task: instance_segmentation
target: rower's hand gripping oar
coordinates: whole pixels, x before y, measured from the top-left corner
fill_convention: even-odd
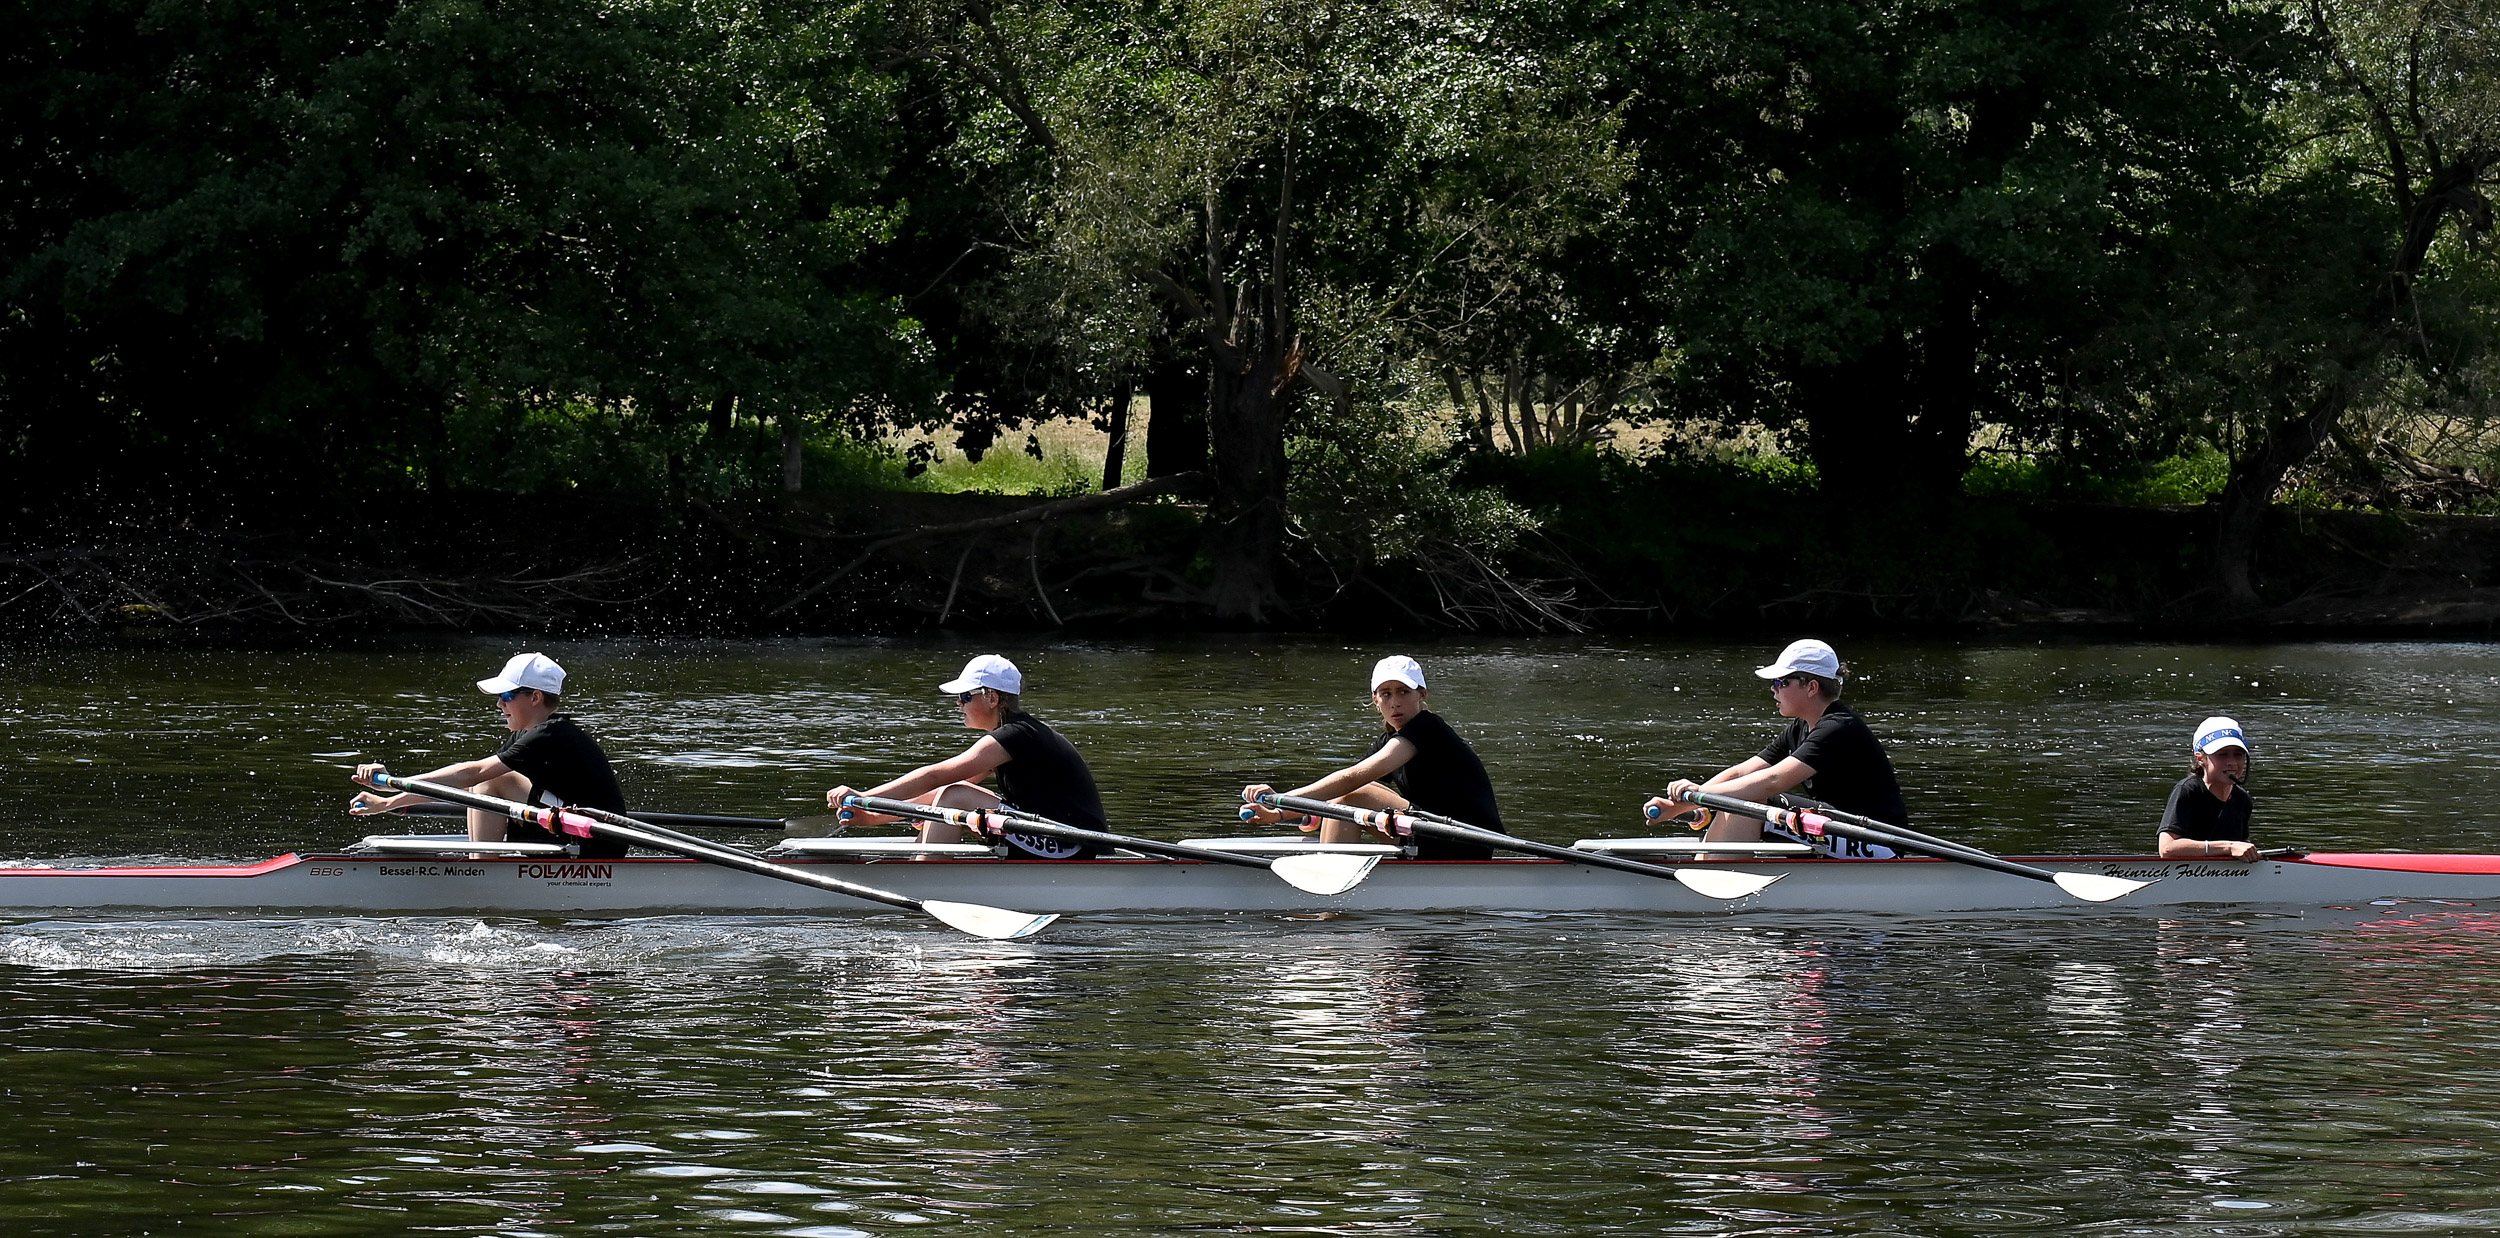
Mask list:
[[[1085,829],[1010,809],[977,810],[946,808],[880,797],[853,795],[844,798],[845,819],[851,809],[953,825],[987,836],[1006,829],[1100,846],[1115,846],[1142,853],[1268,870],[1297,889],[1324,896],[1340,894],[1363,882],[1377,863],[1377,856],[1319,853],[1274,857],[1254,856]]]
[[[549,830],[579,837],[605,836],[631,844],[877,903],[922,912],[960,930],[992,939],[1014,939],[1034,934],[1057,918],[1055,914],[1038,915],[974,904],[918,899],[769,861],[738,848],[656,828],[623,815],[576,807],[549,809],[376,771],[367,785],[386,790],[401,790],[502,815]]]
[[[1307,813],[1379,829],[1398,836],[1421,832],[1492,848],[1673,880],[1706,897],[1730,901],[1752,896],[1781,878],[1780,874],[1765,876],[1708,869],[1661,866],[1610,855],[1540,843],[1484,829],[1421,810],[1374,810],[1297,796],[1270,793],[1259,797],[1260,806]]]
[[[1791,808],[1757,803],[1709,792],[1686,790],[1681,797],[1686,802],[1724,812],[1761,819],[1806,836],[1825,834],[1862,841],[2058,885],[2067,894],[2086,901],[2108,903],[2153,883],[2094,874],[2054,871],[2003,859],[1985,851],[1836,810]]]

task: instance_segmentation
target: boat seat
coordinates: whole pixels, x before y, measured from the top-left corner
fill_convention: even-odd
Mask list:
[[[1386,856],[1402,855],[1402,848],[1387,844],[1359,843],[1323,843],[1300,837],[1255,837],[1185,839],[1181,845],[1248,855],[1323,853]]]
[[[911,836],[817,837],[785,838],[770,850],[776,854],[838,856],[926,855],[933,856],[991,857],[995,854],[988,845],[969,843],[923,843]]]
[[[353,850],[397,854],[456,855],[482,855],[514,857],[561,856],[570,850],[563,844],[510,841],[479,841],[460,835],[366,836]]]
[[[1594,852],[1639,854],[1648,853],[1672,853],[1732,857],[1748,855],[1779,856],[1801,856],[1815,854],[1815,849],[1806,844],[1789,842],[1715,842],[1666,837],[1653,838],[1581,839],[1572,844],[1574,849]]]

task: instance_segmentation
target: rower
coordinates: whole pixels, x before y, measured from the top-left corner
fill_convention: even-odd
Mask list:
[[[496,697],[496,705],[510,733],[494,755],[421,774],[418,779],[490,796],[548,807],[572,805],[624,814],[626,802],[603,749],[569,714],[559,712],[566,671],[553,660],[534,652],[514,655],[496,676],[477,682],[478,689]],[[576,839],[472,807],[466,815],[470,840],[577,844],[584,859],[622,858],[628,846],[606,838]],[[375,798],[359,794],[348,807],[353,815],[373,815],[432,800],[412,792]],[[355,779],[371,787],[373,774],[387,771],[383,764],[359,765]]]
[[[1413,657],[1395,655],[1378,660],[1371,673],[1371,699],[1385,726],[1365,759],[1287,794],[1373,809],[1415,808],[1438,813],[1486,830],[1505,832],[1488,776],[1475,751],[1437,714],[1431,711],[1423,669]],[[1492,854],[1484,847],[1419,834],[1413,840],[1419,860],[1485,860]],[[1320,843],[1364,843],[1363,828],[1350,822],[1304,820],[1300,827],[1305,833],[1317,829]],[[1251,809],[1248,820],[1279,822],[1284,815],[1259,803],[1274,788],[1264,783],[1246,786],[1242,796]]]
[[[2216,715],[2201,722],[2192,736],[2191,773],[2175,784],[2168,798],[2158,835],[2158,854],[2163,858],[2217,857],[2244,860],[2255,859],[2258,849],[2249,840],[2254,801],[2243,785],[2249,766],[2249,753],[2241,726],[2231,718]]]
[[[1765,838],[1764,822],[1754,817],[1696,809],[1680,798],[1689,789],[1760,803],[1799,787],[1836,809],[1906,827],[1909,816],[1893,768],[1879,740],[1839,696],[1846,671],[1833,647],[1823,641],[1803,638],[1788,645],[1770,665],[1756,669],[1756,676],[1769,681],[1775,710],[1791,722],[1757,755],[1723,770],[1702,784],[1677,779],[1664,797],[1649,799],[1643,810],[1654,819],[1672,819],[1705,812],[1695,828],[1707,827],[1706,842],[1754,842]],[[1847,858],[1892,858],[1895,852],[1881,845],[1828,836],[1796,837],[1773,826],[1774,841],[1804,841],[1830,854]]]
[[[1010,807],[1068,826],[1099,831],[1108,826],[1097,786],[1083,758],[1064,737],[1021,707],[1021,671],[1003,656],[984,654],[971,659],[958,677],[940,685],[940,691],[954,694],[965,726],[986,734],[952,759],[923,767],[867,791],[866,795],[976,811]],[[1000,835],[1017,855],[1038,859],[1081,859],[1098,854],[1100,848],[1008,829]],[[933,844],[958,842],[963,831],[954,824],[930,823],[921,826],[920,841]],[[862,825],[889,822],[899,818],[851,808],[845,819]],[[840,810],[846,797],[863,794],[846,785],[828,791],[827,803]],[[999,784],[995,793],[978,784],[995,771]]]

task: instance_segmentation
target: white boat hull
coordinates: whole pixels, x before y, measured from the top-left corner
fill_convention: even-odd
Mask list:
[[[2111,903],[2082,903],[2050,884],[1941,861],[1788,859],[1707,865],[1712,869],[1779,877],[1763,892],[1731,903],[1705,898],[1676,882],[1559,861],[1385,862],[1354,890],[1330,897],[1304,893],[1260,870],[1200,863],[1115,859],[1063,862],[968,859],[793,862],[795,866],[917,898],[984,904],[1037,913],[1616,912],[1713,915],[1767,913],[1956,914],[2062,909],[2143,912],[2198,904],[2304,908],[2360,905],[2379,899],[2500,900],[2500,856],[2358,855],[2253,862],[2065,857],[2027,858],[2038,867],[2157,882]],[[590,861],[525,858],[484,860],[291,854],[257,864],[0,870],[0,913],[20,918],[136,911],[278,914],[501,914],[525,916],[891,912],[883,906],[697,862],[668,858]]]

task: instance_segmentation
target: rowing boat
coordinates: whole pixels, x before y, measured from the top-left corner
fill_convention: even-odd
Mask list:
[[[1731,902],[1704,897],[1672,881],[1557,860],[1424,861],[1396,858],[1393,847],[1343,846],[1385,856],[1367,882],[1333,897],[1303,893],[1255,868],[1121,855],[1082,861],[1003,860],[979,846],[836,838],[788,840],[774,858],[795,867],[873,877],[875,885],[918,899],[1007,904],[1033,912],[1182,914],[1376,912],[1872,913],[1914,915],[2084,909],[2054,886],[1931,858],[1833,859],[1778,845],[1682,843],[1674,852],[1715,868],[1778,877],[1759,893]],[[369,839],[354,851],[285,854],[258,863],[0,868],[0,912],[18,917],[132,911],[205,911],[286,915],[456,913],[597,917],[679,913],[843,913],[881,911],[874,905],[675,857],[585,861],[548,846],[418,837]],[[2090,856],[2022,857],[2040,868],[2154,883],[2094,910],[2123,913],[2208,905],[2296,909],[2358,906],[2386,900],[2500,901],[2500,855],[2352,853],[2237,861]],[[1305,847],[1297,840],[1193,839],[1253,853]],[[1640,840],[1583,840],[1581,850],[1665,852]]]

